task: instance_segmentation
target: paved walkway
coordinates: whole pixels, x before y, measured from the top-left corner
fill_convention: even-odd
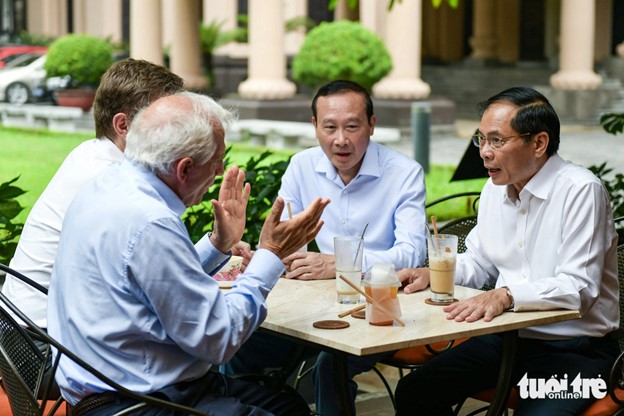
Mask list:
[[[624,134],[614,135],[608,134],[599,126],[563,125],[561,131],[561,140],[559,154],[564,158],[582,166],[599,165],[607,161],[607,166],[612,167],[615,173],[624,173]],[[442,164],[457,165],[465,151],[469,138],[478,126],[478,121],[464,120],[457,120],[454,126],[454,131],[432,132],[430,142],[430,164]],[[413,156],[412,144],[405,140],[400,143],[389,145],[409,155]]]

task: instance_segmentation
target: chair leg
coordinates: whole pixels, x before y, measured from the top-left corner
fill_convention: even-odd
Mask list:
[[[293,384],[293,388],[298,391],[299,384],[303,378],[309,374],[314,368],[314,364],[312,365],[308,368],[306,368],[307,362],[308,361],[304,360],[301,363],[294,380]]]
[[[392,390],[389,384],[386,379],[381,372],[376,366],[373,366],[372,370],[376,373],[384,385],[388,393],[390,399],[392,403],[393,409],[397,410],[396,409],[396,404],[394,395]]]

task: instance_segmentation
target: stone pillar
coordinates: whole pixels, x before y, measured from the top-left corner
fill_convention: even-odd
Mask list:
[[[237,0],[203,0],[203,21],[205,24],[209,24],[214,21],[221,24],[221,31],[228,31],[236,29],[237,25]]]
[[[130,0],[130,57],[137,59],[143,59],[159,65],[164,65],[161,32],[161,2],[150,0]]]
[[[300,27],[293,31],[286,32],[284,38],[284,44],[286,55],[295,55],[299,50],[305,38],[306,32],[305,28]],[[284,18],[284,22],[296,18],[303,18],[307,16],[307,0],[287,0],[283,2]]]
[[[387,19],[386,44],[393,61],[393,68],[389,75],[373,86],[372,90],[376,98],[387,99],[423,99],[429,96],[431,89],[429,85],[421,80],[421,49],[422,27],[422,0],[408,0],[410,1],[395,2],[392,10],[388,12]],[[410,39],[410,47],[406,47],[405,39]]]
[[[99,8],[102,12],[98,19],[101,21],[101,36],[109,38],[114,42],[118,42],[122,41],[122,17],[123,13],[121,0],[116,0],[109,2],[104,2],[98,1]]]
[[[496,41],[496,57],[502,62],[509,63],[518,61],[519,57],[520,31],[520,0],[505,0],[504,7],[496,7]]]
[[[602,83],[602,77],[593,71],[594,61],[595,6],[595,0],[562,0],[561,8],[560,65],[559,71],[550,77],[550,85],[557,89],[568,90],[578,90],[597,89]]]
[[[359,0],[360,23],[365,27],[382,38],[384,38],[385,30],[384,18],[386,14],[385,12],[386,4],[377,0]]]
[[[167,12],[171,12],[171,16],[163,15],[170,19],[171,27],[175,29],[171,34],[170,61],[170,70],[184,79],[185,87],[189,89],[199,89],[206,88],[208,84],[208,80],[201,72],[202,65],[199,32],[200,17],[198,0],[178,0],[173,7],[173,2],[169,3],[170,7],[166,7]]]
[[[351,9],[348,4],[348,0],[337,0],[336,5],[334,11],[334,21],[340,20],[344,20],[359,21],[359,13],[357,8]]]
[[[249,1],[249,45],[248,78],[239,84],[238,91],[241,97],[247,99],[284,99],[293,97],[296,92],[296,86],[286,78],[286,61],[283,42],[284,33],[282,0]]]
[[[67,28],[68,26],[66,1],[60,0],[50,0],[48,1],[42,1],[41,6],[41,13],[43,17],[42,34],[47,36],[58,37],[67,34]]]
[[[472,51],[471,57],[475,59],[491,59],[496,58],[496,49],[497,45],[496,32],[496,0],[474,0],[473,19],[473,35],[469,41]]]
[[[87,10],[85,0],[72,0],[73,8],[73,32],[79,34],[85,33],[89,33],[93,34],[93,28],[88,28],[91,30],[87,30],[86,21],[87,14]]]

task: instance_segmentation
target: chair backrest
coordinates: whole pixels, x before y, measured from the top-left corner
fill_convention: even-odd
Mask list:
[[[60,360],[63,356],[72,361],[108,385],[112,391],[135,399],[140,403],[132,408],[139,409],[146,406],[170,409],[184,414],[206,416],[203,412],[165,400],[132,391],[115,382],[84,361],[53,338],[33,322],[0,291],[0,373],[13,413],[20,416],[43,415],[47,400],[48,394],[53,382],[51,376],[46,386],[41,386],[45,369],[49,356],[40,352],[33,342],[33,338],[42,341],[56,351],[52,367],[52,374],[57,370]],[[33,281],[0,263],[0,269],[28,283]],[[63,401],[61,397],[47,414],[53,415]],[[12,315],[14,315],[26,325],[27,330],[20,326]],[[37,391],[42,398],[41,402],[37,400]]]
[[[8,397],[10,406],[14,415],[34,416],[43,414],[42,412],[45,407],[45,398],[41,403],[37,399],[37,394],[40,389],[46,364],[49,356],[41,353],[30,337],[2,305],[0,309],[0,373],[3,385]],[[3,303],[5,299],[4,295],[0,293]]]
[[[456,235],[458,236],[458,243],[457,252],[462,253],[466,251],[466,246],[465,241],[467,236],[472,229],[476,226],[477,222],[477,216],[470,216],[450,221],[439,228],[439,233],[442,233]]]

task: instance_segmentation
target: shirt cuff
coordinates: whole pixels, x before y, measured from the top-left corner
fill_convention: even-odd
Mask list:
[[[211,233],[206,233],[195,245],[196,250],[198,253],[202,266],[203,270],[211,276],[215,274],[228,262],[231,257],[231,253],[224,254],[213,245],[209,237]]]

